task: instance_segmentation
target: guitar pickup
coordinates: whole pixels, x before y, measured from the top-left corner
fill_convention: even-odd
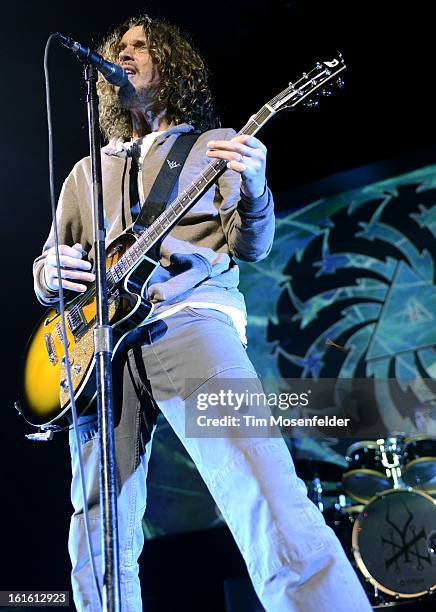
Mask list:
[[[52,338],[50,334],[46,333],[44,336],[45,344],[47,352],[50,362],[54,365],[58,362],[58,358],[54,348]]]
[[[83,316],[81,309],[74,307],[67,313],[66,318],[69,328],[72,333],[76,332],[82,325],[87,324]]]

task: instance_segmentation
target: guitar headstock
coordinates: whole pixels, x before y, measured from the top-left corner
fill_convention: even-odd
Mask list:
[[[290,83],[288,87],[277,96],[268,102],[267,106],[277,112],[282,110],[291,109],[295,107],[299,104],[309,107],[316,107],[319,103],[318,98],[321,96],[331,96],[335,87],[343,88],[343,82],[339,74],[347,68],[340,52],[336,57],[329,61],[318,62],[310,72],[304,73],[295,83]]]

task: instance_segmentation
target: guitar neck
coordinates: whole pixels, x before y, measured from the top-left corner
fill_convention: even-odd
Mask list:
[[[108,285],[112,286],[122,280],[154,245],[164,238],[180,220],[218,179],[226,169],[228,163],[223,160],[213,160],[199,175],[155,220],[139,237],[136,241],[108,271]],[[286,108],[291,109],[302,103],[307,105],[312,95],[319,91],[326,93],[325,86],[345,69],[345,65],[340,54],[339,59],[318,63],[310,73],[304,73],[296,83],[290,83],[288,87],[264,105],[247,123],[238,133],[238,135],[256,135],[277,112]]]
[[[140,236],[137,240],[111,268],[108,272],[108,280],[118,283],[132,270],[140,259],[158,242],[163,239],[180,220],[197,202],[219,178],[227,168],[227,162],[223,160],[215,160],[209,163],[201,173],[155,220]],[[256,135],[276,112],[267,102],[255,116],[251,117],[247,124],[239,131],[237,135]]]

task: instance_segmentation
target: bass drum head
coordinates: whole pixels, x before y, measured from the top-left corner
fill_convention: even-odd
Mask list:
[[[367,580],[381,591],[390,595],[402,598],[411,598],[421,596],[436,588],[436,555],[432,550],[432,543],[436,535],[436,502],[427,494],[414,490],[391,490],[379,494],[369,502],[354,523],[352,535],[353,554],[359,569]]]

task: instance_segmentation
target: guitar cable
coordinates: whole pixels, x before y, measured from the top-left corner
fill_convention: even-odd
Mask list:
[[[100,606],[102,610],[102,596],[96,570],[94,552],[90,534],[90,526],[88,505],[86,501],[86,486],[84,472],[84,466],[78,424],[78,418],[73,390],[66,329],[64,293],[62,282],[58,282],[59,305],[58,309],[60,314],[61,322],[62,341],[64,350],[64,362],[67,382],[69,393],[78,460],[83,502],[83,511],[85,531],[89,558],[93,579],[98,597]],[[56,214],[55,177],[54,168],[54,151],[52,121],[50,83],[48,65],[48,57],[50,45],[54,39],[59,38],[58,34],[51,34],[46,43],[44,54],[44,68],[46,99],[48,138],[49,170],[50,199],[54,238],[58,280],[62,281],[59,247],[59,238]]]

